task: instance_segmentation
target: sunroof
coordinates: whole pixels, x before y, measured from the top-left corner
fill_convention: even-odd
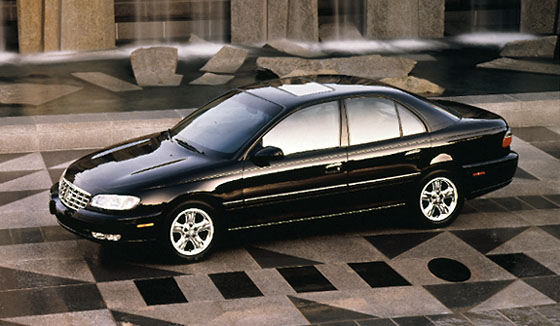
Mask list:
[[[325,92],[329,92],[333,91],[333,89],[324,85],[314,82],[310,82],[303,84],[286,84],[278,87],[278,88],[291,94],[297,96],[303,96],[316,94]]]

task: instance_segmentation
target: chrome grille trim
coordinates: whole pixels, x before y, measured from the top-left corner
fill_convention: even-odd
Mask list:
[[[89,203],[91,199],[91,194],[77,187],[64,178],[61,178],[59,185],[59,198],[64,205],[74,210],[84,209]]]

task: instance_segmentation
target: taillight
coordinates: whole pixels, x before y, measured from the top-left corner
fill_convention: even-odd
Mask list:
[[[502,141],[502,147],[505,148],[509,147],[511,145],[512,141],[512,134],[511,129],[508,128],[507,132],[506,132]]]

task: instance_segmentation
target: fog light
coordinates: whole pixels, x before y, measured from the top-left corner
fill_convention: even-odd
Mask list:
[[[121,235],[119,234],[106,234],[98,232],[94,232],[92,231],[91,233],[93,237],[99,240],[118,241],[121,239]]]

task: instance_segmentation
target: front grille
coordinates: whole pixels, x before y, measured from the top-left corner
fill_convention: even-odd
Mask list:
[[[59,184],[59,197],[63,204],[72,209],[77,210],[85,208],[88,204],[91,199],[91,195],[85,191],[75,186],[64,178],[62,178]]]

